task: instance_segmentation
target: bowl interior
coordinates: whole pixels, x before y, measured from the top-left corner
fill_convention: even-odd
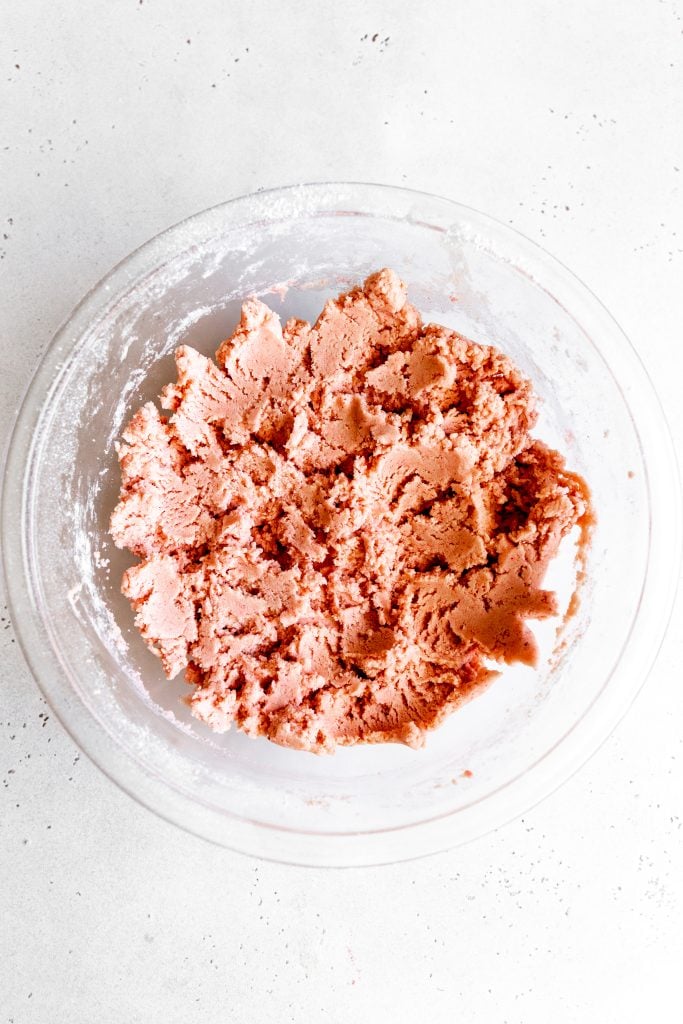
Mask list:
[[[631,412],[588,314],[569,310],[532,271],[520,250],[486,220],[453,205],[417,200],[400,209],[353,195],[344,202],[306,202],[299,196],[221,207],[156,240],[96,290],[62,334],[62,357],[38,420],[24,483],[24,553],[34,605],[70,687],[103,729],[151,776],[216,819],[250,822],[299,833],[354,834],[392,830],[467,811],[541,766],[545,757],[564,741],[609,683],[637,611],[647,567],[651,512],[645,461]],[[506,667],[494,684],[449,719],[418,752],[392,745],[340,750],[334,757],[317,757],[246,738],[234,731],[220,737],[193,719],[180,699],[188,690],[182,678],[169,682],[133,627],[133,613],[119,592],[122,571],[133,559],[114,548],[106,527],[120,487],[114,443],[132,413],[174,377],[173,350],[183,342],[211,355],[236,324],[242,299],[259,294],[282,316],[315,318],[325,300],[382,266],[391,266],[407,281],[410,298],[424,314],[477,340],[497,344],[532,378],[543,405],[535,434],[560,449],[591,486],[598,517],[578,611],[562,629],[560,620],[534,625],[543,655],[540,668]],[[567,541],[548,579],[565,610],[576,584],[573,540]]]

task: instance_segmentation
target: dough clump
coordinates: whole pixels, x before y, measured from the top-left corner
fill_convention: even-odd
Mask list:
[[[490,661],[535,663],[538,650],[525,620],[556,614],[556,599],[541,583],[563,537],[590,518],[589,492],[581,478],[565,469],[563,457],[529,435],[537,417],[531,384],[501,352],[436,324],[423,324],[399,277],[387,268],[368,277],[364,284],[327,303],[315,325],[292,319],[285,324],[260,300],[245,301],[236,332],[219,346],[215,362],[186,345],[176,351],[177,380],[160,395],[164,416],[149,402],[130,421],[117,448],[122,472],[121,498],[110,520],[113,539],[140,559],[124,576],[122,589],[136,612],[136,625],[170,677],[185,671],[193,714],[219,732],[235,726],[285,746],[320,752],[359,742],[398,741],[415,746],[459,704],[492,679]]]

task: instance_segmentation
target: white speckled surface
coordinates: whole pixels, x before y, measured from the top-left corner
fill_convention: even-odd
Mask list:
[[[0,444],[36,360],[58,324],[90,285],[140,242],[193,211],[256,188],[313,179],[378,180],[438,192],[489,212],[550,248],[602,298],[637,346],[664,402],[679,450],[683,445],[680,393],[683,253],[683,9],[674,2],[482,2],[441,0],[412,10],[386,2],[353,0],[335,9],[320,3],[126,0],[63,4],[26,0],[4,8],[0,50]],[[612,738],[579,774],[525,818],[463,849],[403,866],[326,873],[259,863],[206,845],[157,820],[113,787],[78,752],[48,712],[17,650],[4,606],[0,612],[0,880],[0,1024],[302,1022],[393,1021],[601,1024],[681,1020],[683,937],[683,720],[681,596],[673,626],[648,684]]]

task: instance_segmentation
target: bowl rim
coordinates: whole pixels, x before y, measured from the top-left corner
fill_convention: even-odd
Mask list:
[[[273,860],[316,866],[345,866],[387,863],[427,855],[468,841],[494,829],[536,805],[576,772],[614,730],[643,686],[662,643],[673,609],[681,551],[681,494],[675,450],[664,412],[642,361],[621,327],[593,292],[560,261],[516,229],[454,200],[413,189],[372,183],[331,181],[289,185],[239,196],[186,217],[141,244],[93,285],[61,324],[35,368],[18,409],[5,451],[1,501],[3,565],[10,614],[22,653],[47,702],[68,734],[106,776],[139,802],[175,825],[234,850]],[[146,262],[150,273],[160,269],[156,256],[170,251],[175,259],[212,220],[243,207],[260,208],[265,220],[273,222],[279,201],[308,200],[299,215],[334,212],[329,202],[345,195],[352,202],[359,194],[438,204],[452,212],[453,223],[472,223],[488,232],[480,241],[494,237],[504,253],[506,243],[524,256],[526,273],[557,302],[564,303],[542,283],[548,278],[602,321],[621,346],[619,373],[605,360],[608,369],[621,392],[643,452],[650,507],[668,527],[669,574],[658,579],[659,608],[626,686],[609,690],[608,684],[620,665],[641,617],[644,596],[652,598],[654,567],[648,557],[639,604],[620,653],[597,694],[568,732],[525,770],[479,800],[481,807],[468,806],[433,819],[386,829],[338,833],[293,829],[234,816],[220,828],[205,817],[215,812],[191,804],[188,796],[163,784],[109,735],[71,688],[32,596],[32,584],[27,575],[26,500],[30,490],[34,440],[62,362],[84,333],[80,321],[90,322],[90,312],[100,314],[134,282],[139,282],[138,266]],[[639,403],[645,408],[636,421],[621,382],[637,386]],[[452,821],[467,809],[468,823],[456,833]],[[508,797],[496,816],[489,809],[503,791]],[[656,506],[652,487],[669,496],[669,502]],[[542,783],[534,769],[542,762],[551,766]],[[646,453],[659,455],[657,474],[653,474]],[[574,735],[570,751],[565,740]]]

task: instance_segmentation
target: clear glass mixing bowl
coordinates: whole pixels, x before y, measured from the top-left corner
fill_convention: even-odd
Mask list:
[[[194,216],[141,247],[92,290],[58,333],[35,375],[17,421],[7,461],[3,508],[3,542],[12,615],[25,655],[48,701],[74,739],[110,777],[149,808],[197,834],[238,850],[274,859],[317,865],[368,864],[406,859],[461,843],[521,813],[567,778],[610,732],[641,686],[662,638],[672,603],[679,559],[679,496],[672,445],[652,387],[626,338],[596,298],[553,258],[509,228],[453,202],[410,191],[371,185],[324,184],[288,188],[241,198]],[[120,481],[113,442],[134,410],[174,376],[172,352],[183,341],[211,354],[235,324],[242,298],[259,294],[284,316],[315,317],[326,298],[387,264],[407,280],[410,297],[426,316],[503,348],[532,379],[544,403],[536,434],[560,448],[592,488],[598,518],[579,609],[557,641],[557,622],[534,626],[543,652],[541,668],[508,667],[494,685],[456,713],[419,751],[389,745],[341,750],[332,758],[288,750],[232,732],[220,738],[192,719],[179,698],[187,689],[181,679],[169,683],[133,628],[131,611],[118,589],[128,557],[114,548],[106,530]],[[572,552],[565,550],[549,579],[567,605],[573,585]]]

